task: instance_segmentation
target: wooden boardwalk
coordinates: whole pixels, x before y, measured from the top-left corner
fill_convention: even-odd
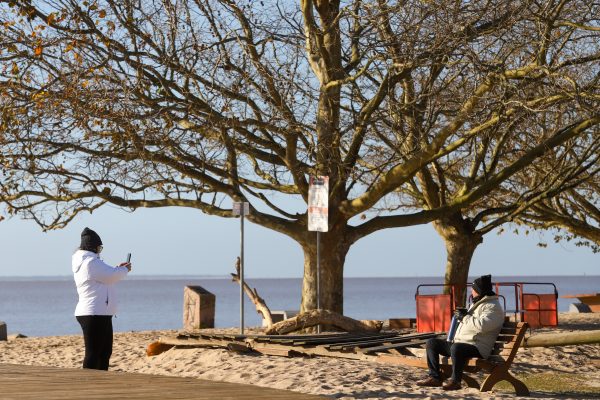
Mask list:
[[[282,390],[272,389],[249,385],[202,380],[190,378],[183,378],[131,373],[48,367],[0,364],[0,399],[5,400],[61,400],[82,399],[86,400],[115,399],[198,399],[235,399],[312,400],[323,399],[323,397]]]

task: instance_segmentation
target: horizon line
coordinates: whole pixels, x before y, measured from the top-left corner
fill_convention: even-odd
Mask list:
[[[230,275],[184,274],[147,274],[143,275],[134,275],[129,277],[129,279],[137,279],[156,278],[160,279],[175,278],[191,278],[230,279]],[[495,277],[579,277],[583,276],[594,277],[600,277],[600,274],[593,274],[582,273],[578,274],[561,274],[539,275],[501,274],[491,274]],[[443,278],[443,275],[382,275],[380,276],[344,276],[343,278],[363,279],[384,278]],[[0,275],[0,280],[13,279],[50,278],[54,279],[67,278],[72,278],[71,274],[63,275]],[[246,279],[303,279],[302,276],[291,277],[281,276],[247,276]],[[478,274],[468,276],[479,276]]]

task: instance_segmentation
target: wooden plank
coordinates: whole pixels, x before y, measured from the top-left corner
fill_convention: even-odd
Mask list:
[[[273,335],[251,334],[243,335],[216,333],[190,332],[185,332],[180,334],[181,336],[198,337],[221,339],[226,339],[243,340],[247,339],[262,340],[278,339],[283,340],[306,339],[322,338],[345,337],[350,336],[350,334],[346,332],[336,333],[310,334],[286,335]]]
[[[316,335],[307,335],[304,337],[288,337],[284,335],[280,335],[273,337],[267,337],[259,336],[248,338],[247,341],[269,343],[273,343],[291,345],[302,345],[326,343],[358,339],[364,337],[361,335],[355,335],[345,334],[343,335],[334,335],[336,336],[328,335],[324,336]],[[371,337],[374,335],[372,334],[366,336]]]
[[[293,352],[311,355],[322,355],[332,357],[338,356],[344,358],[361,358],[361,355],[349,356],[347,354],[343,355],[338,352],[333,353],[327,350],[309,351],[303,346],[307,346],[335,340],[334,344],[340,341],[356,341],[358,338],[363,337],[369,340],[376,336],[383,340],[388,337],[396,335],[394,332],[389,334],[377,335],[370,334],[357,336],[344,334],[340,339],[340,334],[333,337],[298,342],[294,341],[256,341],[256,338],[261,338],[263,337],[248,338],[242,342],[228,339],[229,335],[208,335],[203,338],[179,335],[176,337],[162,337],[158,339],[160,343],[181,347],[223,347],[236,349],[236,351],[240,351],[242,347],[248,347],[260,353],[264,354],[284,356],[288,356]],[[237,347],[232,347],[234,343]]]
[[[342,338],[352,335],[346,332],[341,333],[333,333],[311,334],[285,335],[260,335],[258,334],[246,335],[246,338],[249,338],[257,340],[275,340],[282,339],[287,340],[325,338],[331,338],[338,337]]]
[[[214,334],[200,333],[196,334],[192,333],[181,333],[177,335],[178,338],[203,339],[218,339],[222,340],[222,339],[242,341],[246,338],[246,335],[221,334]]]
[[[501,354],[506,357],[506,363],[510,366],[518,350],[523,342],[525,335],[527,329],[529,325],[525,322],[522,322],[517,325],[518,329],[517,335],[513,342],[509,342],[505,347]],[[510,347],[511,351],[507,351]]]
[[[505,332],[503,329],[499,334],[497,341],[499,340],[502,341],[509,341],[513,339],[517,334],[517,332],[516,331],[512,332]]]
[[[369,341],[380,342],[388,338],[392,338],[398,336],[398,332],[388,332],[386,333],[378,333],[350,334],[346,333],[311,335],[237,335],[211,334],[179,334],[176,338],[166,337],[161,338],[160,341],[166,344],[183,345],[225,345],[231,341],[246,342],[255,342],[274,343],[287,345],[300,346],[323,345],[329,344],[336,345],[346,343]]]
[[[321,338],[344,337],[352,335],[346,332],[340,333],[335,333],[309,334],[287,335],[247,335],[248,338],[259,339],[302,339]]]
[[[396,333],[385,333],[383,334],[378,334],[355,336],[351,336],[344,338],[331,338],[317,339],[299,340],[295,340],[291,342],[295,345],[312,345],[335,344],[356,341],[360,339],[383,339],[393,337],[397,335]]]
[[[508,349],[510,350],[503,350],[498,353],[498,355],[503,356],[501,357],[506,357],[510,356],[510,355],[512,351],[512,349]]]
[[[359,341],[341,344],[334,344],[326,346],[329,350],[349,350],[353,348],[360,348],[367,347],[375,345],[382,344],[383,340],[374,340],[373,339],[369,340]],[[385,342],[389,342],[390,344],[403,342],[412,340],[413,339],[429,338],[439,336],[435,333],[420,333],[418,334],[402,335],[385,339],[384,338]]]
[[[280,344],[257,342],[249,342],[253,350],[260,352],[262,348],[281,348],[282,352],[289,351],[289,355],[296,354],[302,354],[310,356],[321,356],[338,358],[357,359],[365,359],[364,355],[351,352],[330,351],[322,346],[313,347],[291,346]]]
[[[222,340],[196,339],[184,339],[176,337],[160,337],[158,341],[165,344],[176,346],[201,347],[226,347],[232,341]]]
[[[109,371],[104,371],[4,364],[0,364],[0,397],[4,400],[73,400],[77,399],[96,400],[113,400],[118,399],[137,400],[190,399],[203,400],[216,399],[231,400],[235,399],[248,400],[256,399],[277,400],[295,399],[315,400],[324,398],[319,396],[242,384],[211,381],[189,378],[183,378]]]
[[[413,341],[395,344],[379,346],[366,348],[362,349],[358,349],[357,351],[368,354],[385,351],[392,349],[397,349],[414,346],[419,346],[427,342],[424,340],[413,340]]]
[[[503,348],[504,350],[509,349],[511,349],[519,345],[514,341],[510,341],[512,342],[504,343]]]
[[[244,339],[244,337],[240,335],[236,336],[228,335],[220,335],[206,334],[196,335],[178,334],[175,338],[182,340],[191,340],[189,341],[197,340],[201,341],[203,340],[207,341],[212,340],[221,341],[225,341],[229,342],[234,341],[242,342]]]
[[[362,338],[366,337],[370,338],[379,336],[386,337],[396,335],[396,333],[377,333],[355,334],[343,333],[323,334],[313,335],[309,334],[299,335],[243,335],[221,334],[187,333],[178,335],[177,337],[183,339],[187,338],[192,339],[217,340],[226,341],[245,341],[249,340],[267,342],[278,343],[313,344],[324,343],[349,340],[353,338]]]
[[[288,347],[277,345],[267,345],[263,346],[252,347],[252,350],[264,355],[279,356],[288,357],[293,354],[295,350],[291,349]]]

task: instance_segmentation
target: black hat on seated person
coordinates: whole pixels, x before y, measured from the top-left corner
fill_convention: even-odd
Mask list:
[[[102,245],[101,237],[94,231],[86,227],[81,234],[81,240],[80,249],[95,252],[97,252],[98,247]]]
[[[472,284],[472,288],[481,296],[490,295],[494,295],[491,279],[491,275],[484,275],[474,280]]]

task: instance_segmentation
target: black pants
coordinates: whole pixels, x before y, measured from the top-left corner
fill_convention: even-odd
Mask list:
[[[109,362],[112,352],[113,337],[112,316],[76,316],[77,320],[82,328],[85,346],[85,356],[83,362],[83,368],[89,369],[108,370]]]
[[[452,343],[448,342],[444,339],[429,339],[426,344],[427,362],[429,369],[429,376],[433,377],[437,379],[441,379],[439,360],[439,355],[451,357],[452,363],[452,381],[457,383],[461,381],[464,368],[469,359],[474,358],[482,358],[476,346],[470,344],[460,343]]]

